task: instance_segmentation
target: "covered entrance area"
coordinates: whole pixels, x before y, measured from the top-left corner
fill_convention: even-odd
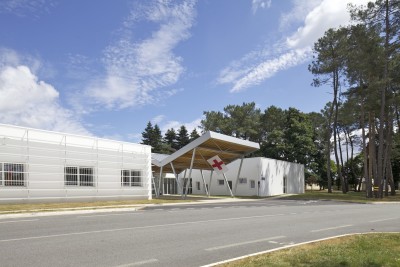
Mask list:
[[[209,187],[214,171],[221,171],[223,166],[236,160],[240,160],[240,167],[245,156],[259,149],[259,144],[245,140],[240,139],[209,131],[176,152],[170,155],[153,154],[152,159],[153,183],[155,196],[158,197],[163,194],[172,194],[176,192],[184,197],[192,191],[193,186],[197,186],[192,183],[192,169],[200,170],[202,177],[203,188],[205,188],[205,194],[209,196]],[[224,172],[222,173],[228,190],[231,196],[234,196],[237,186],[238,177],[240,176],[241,166],[236,177],[232,177],[228,180]],[[171,181],[164,181],[168,178],[164,177],[167,173],[173,176],[176,185],[172,185]],[[217,156],[221,161],[214,161],[211,165],[208,160]],[[203,170],[207,170],[211,171],[209,177],[204,177]]]

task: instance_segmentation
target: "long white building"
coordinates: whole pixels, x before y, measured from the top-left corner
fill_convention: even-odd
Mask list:
[[[0,124],[0,203],[6,202],[56,200],[87,200],[132,198],[151,199],[151,147],[143,145],[84,136],[26,128]]]

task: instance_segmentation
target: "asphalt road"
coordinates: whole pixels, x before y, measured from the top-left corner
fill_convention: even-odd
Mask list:
[[[323,201],[265,200],[235,202],[161,206],[148,207],[140,211],[99,213],[17,218],[0,218],[0,266],[105,266],[118,267],[141,266],[200,266],[240,256],[294,244],[349,233],[378,232],[400,232],[400,204],[354,204]]]

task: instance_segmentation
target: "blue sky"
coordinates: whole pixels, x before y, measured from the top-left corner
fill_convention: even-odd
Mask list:
[[[310,85],[313,77],[306,68],[312,59],[311,45],[329,28],[349,24],[349,18],[346,8],[347,3],[366,4],[367,0],[175,0],[81,0],[0,0],[0,123],[10,124],[136,142],[140,142],[141,134],[149,120],[158,124],[163,131],[184,125],[190,130],[199,125],[203,111],[221,111],[227,105],[254,101],[261,110],[273,105],[283,108],[294,107],[305,112],[320,111],[331,98],[329,87],[315,88]]]

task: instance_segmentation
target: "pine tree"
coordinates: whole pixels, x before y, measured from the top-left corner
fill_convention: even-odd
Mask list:
[[[177,148],[177,135],[174,129],[172,128],[167,130],[164,136],[164,143],[169,145],[172,149],[176,150]]]
[[[196,128],[194,128],[190,135],[190,142],[198,138],[199,136],[200,138],[200,136],[197,131]]]
[[[177,145],[178,149],[182,148],[190,142],[188,132],[185,126],[183,124],[178,131],[177,136]]]
[[[156,123],[155,125],[152,133],[151,140],[151,144],[154,153],[162,153],[162,136],[161,131],[158,125]]]
[[[145,129],[143,133],[142,131],[142,140],[141,144],[148,145],[152,146],[151,142],[154,130],[154,129],[150,121],[147,124],[146,128]]]

